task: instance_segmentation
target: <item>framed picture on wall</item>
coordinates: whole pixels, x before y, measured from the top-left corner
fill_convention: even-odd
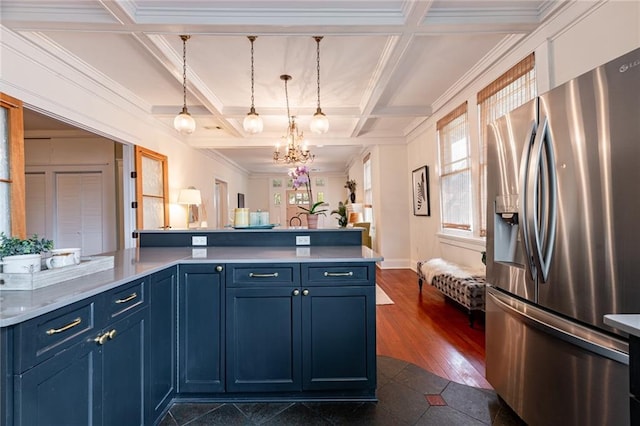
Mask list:
[[[416,216],[430,216],[430,202],[429,185],[428,166],[425,165],[417,169],[412,172],[412,183],[413,205],[413,214]]]

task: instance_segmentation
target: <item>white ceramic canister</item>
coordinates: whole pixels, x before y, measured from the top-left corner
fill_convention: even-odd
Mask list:
[[[234,212],[234,227],[248,227],[249,225],[249,209],[247,208],[236,208]]]

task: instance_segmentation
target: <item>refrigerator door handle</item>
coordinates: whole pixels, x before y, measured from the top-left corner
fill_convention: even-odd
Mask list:
[[[537,274],[536,269],[536,265],[533,259],[533,253],[529,231],[529,221],[527,217],[527,213],[529,200],[528,192],[529,164],[531,160],[531,156],[532,148],[537,129],[537,122],[533,120],[530,124],[525,143],[524,142],[520,162],[519,185],[519,219],[521,236],[524,244],[524,250],[527,261],[528,268],[527,269],[532,280],[534,280]]]
[[[527,192],[531,199],[527,211],[529,238],[534,242],[533,257],[543,283],[548,281],[551,264],[555,243],[557,224],[557,178],[555,160],[548,119],[545,115],[541,121],[532,149],[533,153],[528,172]]]
[[[596,354],[626,365],[629,364],[628,344],[578,325],[574,325],[565,320],[545,312],[530,305],[516,300],[488,287],[486,295],[502,310],[516,317],[521,321],[543,332],[553,336],[565,342]]]

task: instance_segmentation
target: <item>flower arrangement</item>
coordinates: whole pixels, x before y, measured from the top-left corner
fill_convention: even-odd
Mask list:
[[[354,178],[346,181],[344,188],[347,188],[350,192],[351,193],[355,193],[357,184]]]
[[[306,208],[298,205],[299,208],[312,215],[317,215],[321,214],[326,216],[326,209],[319,209],[325,203],[321,201],[314,203],[310,182],[311,182],[309,173],[310,171],[307,166],[299,166],[289,171],[289,175],[293,180],[293,188],[296,190],[304,185],[308,194],[310,208]]]

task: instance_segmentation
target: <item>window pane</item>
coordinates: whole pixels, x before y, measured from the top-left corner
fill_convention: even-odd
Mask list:
[[[162,198],[147,197],[143,197],[143,220],[145,229],[160,229],[164,227],[164,202]]]
[[[471,172],[468,168],[467,170],[441,177],[442,197],[442,218],[444,228],[451,228],[469,230],[471,229],[471,207],[472,203],[471,190]]]
[[[143,173],[142,186],[143,195],[150,195],[162,197],[163,195],[163,173],[162,162],[160,161],[143,156],[142,159],[142,169]]]

